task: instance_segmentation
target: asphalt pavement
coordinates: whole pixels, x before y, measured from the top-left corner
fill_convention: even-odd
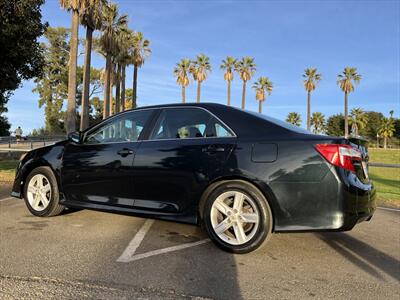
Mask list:
[[[325,299],[329,298],[400,299],[400,212],[378,209],[371,222],[363,222],[350,232],[333,233],[275,234],[264,248],[250,254],[235,255],[224,252],[215,247],[199,227],[156,220],[152,221],[136,217],[84,210],[67,212],[60,216],[49,218],[39,218],[30,215],[22,200],[0,200],[0,299],[69,299],[73,298],[120,299],[201,299],[205,298],[224,299]]]

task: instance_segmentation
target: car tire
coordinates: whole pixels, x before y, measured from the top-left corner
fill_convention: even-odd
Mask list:
[[[267,242],[272,233],[273,219],[271,210],[267,200],[260,190],[253,185],[245,181],[236,180],[226,181],[218,185],[210,192],[205,200],[203,211],[203,224],[211,240],[220,248],[226,251],[239,254],[251,252],[255,250]]]
[[[60,197],[57,181],[52,170],[48,167],[38,167],[31,172],[26,179],[24,187],[24,200],[28,209],[33,215],[41,217],[49,217],[59,215],[63,211],[65,207],[59,203]]]

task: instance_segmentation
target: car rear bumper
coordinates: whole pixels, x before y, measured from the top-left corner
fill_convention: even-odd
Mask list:
[[[343,195],[342,193],[343,215],[343,222],[342,226],[337,229],[337,231],[345,231],[350,230],[358,223],[365,221],[369,221],[372,217],[376,209],[376,190],[372,182],[370,182],[367,184],[363,183],[356,179],[354,174],[347,174],[346,179],[341,183],[342,187]]]

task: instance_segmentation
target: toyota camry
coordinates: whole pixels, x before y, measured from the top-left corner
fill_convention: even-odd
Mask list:
[[[351,230],[357,223],[371,218],[375,209],[375,189],[368,175],[368,161],[367,142],[363,139],[335,137],[314,134],[270,117],[218,104],[204,103],[200,104],[175,104],[144,107],[119,113],[84,131],[70,134],[67,140],[31,151],[22,156],[18,166],[12,193],[14,197],[23,198],[29,211],[35,216],[46,217],[58,215],[66,208],[82,208],[142,216],[202,225],[213,242],[224,250],[237,253],[245,253],[257,249],[275,232],[334,231]]]

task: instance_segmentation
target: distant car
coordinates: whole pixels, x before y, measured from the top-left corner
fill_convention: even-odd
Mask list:
[[[201,104],[179,104],[144,107],[116,114],[84,132],[71,134],[68,140],[28,152],[21,160],[17,170],[12,196],[25,199],[26,204],[32,215],[44,217],[59,215],[66,207],[83,208],[138,215],[203,225],[209,236],[216,245],[225,250],[237,253],[245,253],[256,249],[274,232],[343,231],[352,229],[358,222],[371,219],[375,209],[375,190],[368,176],[367,165],[368,157],[366,141],[358,139],[349,139],[312,134],[299,128],[269,117],[218,104],[205,103]]]

